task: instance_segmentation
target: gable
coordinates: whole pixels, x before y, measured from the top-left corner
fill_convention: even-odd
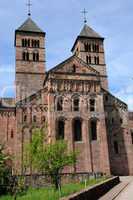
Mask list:
[[[50,72],[59,73],[77,74],[90,74],[97,75],[100,73],[98,72],[90,66],[86,64],[86,63],[76,56],[73,56],[63,62],[52,69],[51,68]]]

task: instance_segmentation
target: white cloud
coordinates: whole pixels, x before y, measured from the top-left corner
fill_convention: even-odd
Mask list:
[[[115,95],[126,103],[127,103],[129,107],[130,108],[128,109],[133,111],[133,83],[132,85],[128,85],[127,87],[120,89],[117,93],[116,91]]]

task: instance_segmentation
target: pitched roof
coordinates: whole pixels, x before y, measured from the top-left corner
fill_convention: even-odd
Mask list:
[[[90,27],[86,24],[85,24],[79,35],[78,35],[74,44],[71,50],[72,52],[74,48],[78,40],[78,39],[83,38],[91,38],[102,39],[103,41],[104,37],[101,36]]]
[[[99,72],[98,71],[93,68],[93,67],[89,65],[81,59],[75,55],[73,55],[67,59],[54,67],[48,71],[48,73],[53,72],[61,67],[70,61],[74,59],[75,59],[79,62],[86,66],[87,67],[92,69],[92,71],[94,71],[98,76]]]
[[[32,32],[40,33],[44,33],[44,31],[40,29],[36,23],[29,17],[17,30],[17,31]]]
[[[89,26],[85,24],[82,30],[83,31],[81,31],[79,36],[81,37],[85,37],[96,38],[104,38],[102,37],[90,27]]]

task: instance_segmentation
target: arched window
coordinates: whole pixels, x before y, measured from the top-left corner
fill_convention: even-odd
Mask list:
[[[64,135],[65,123],[63,119],[60,119],[57,123],[57,131],[56,138],[57,140],[62,139],[64,139]]]
[[[23,61],[29,61],[29,53],[28,52],[24,52],[23,51],[22,56]]]
[[[27,122],[27,115],[24,115],[23,121],[26,122]]]
[[[93,52],[96,52],[96,46],[97,45],[93,44]]]
[[[63,98],[61,97],[59,97],[57,101],[57,111],[62,111],[63,109]]]
[[[112,124],[114,124],[114,118],[112,116],[111,123]]]
[[[82,124],[81,119],[74,119],[73,122],[73,135],[74,141],[82,141]]]
[[[89,64],[89,58],[90,57],[86,56],[86,63]]]
[[[35,47],[35,40],[32,40],[32,47]]]
[[[84,44],[85,53],[86,52],[90,51],[89,50],[89,45],[88,44]]]
[[[73,111],[79,111],[79,98],[74,98],[73,101]]]
[[[89,64],[91,64],[91,56],[89,56]]]
[[[95,64],[99,65],[99,57],[97,57],[97,63]]]
[[[72,72],[75,73],[76,71],[76,66],[74,64],[72,67]]]
[[[95,120],[91,120],[90,127],[91,140],[97,140],[97,121]]]
[[[34,52],[33,55],[33,61],[35,62],[39,61],[39,53],[38,52]]]
[[[36,122],[37,120],[36,116],[34,114],[33,118],[33,122]]]
[[[25,47],[25,42],[23,38],[22,41],[22,47]]]
[[[36,57],[36,53],[33,53],[33,61],[35,61]]]
[[[86,56],[86,60],[87,64],[91,64],[91,56]]]
[[[41,118],[41,122],[43,122],[43,124],[46,120],[45,116],[42,116]]]
[[[119,146],[117,141],[114,141],[114,150],[115,154],[119,154]]]
[[[99,57],[96,57],[95,55],[94,60],[94,62],[97,66],[99,63]]]
[[[24,42],[25,42],[25,45],[23,46],[27,47],[28,46],[28,42],[26,38]]]
[[[89,51],[90,53],[91,51],[91,45],[90,43],[88,47]]]
[[[98,54],[99,50],[99,45],[96,45],[96,51]]]
[[[133,145],[133,131],[131,131],[131,142]]]
[[[39,53],[36,53],[36,61],[39,61]]]
[[[30,39],[29,38],[27,43],[29,48],[30,46]]]
[[[14,136],[14,133],[12,129],[11,131],[11,136],[12,140]]]
[[[121,117],[120,119],[120,123],[122,124],[123,123],[123,119]]]
[[[37,40],[37,45],[38,49],[40,46],[40,42],[41,41]]]
[[[94,112],[95,110],[95,99],[90,99],[90,112]]]
[[[29,53],[27,51],[26,56],[26,61],[29,61]]]
[[[26,52],[23,52],[22,55],[22,60],[25,61],[26,59]]]
[[[96,64],[97,63],[97,59],[95,55],[94,60],[94,64]]]

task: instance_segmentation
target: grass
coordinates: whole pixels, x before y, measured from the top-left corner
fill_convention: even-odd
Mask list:
[[[55,191],[53,187],[37,189],[29,189],[27,193],[26,194],[22,196],[18,196],[17,199],[18,200],[58,200],[62,197],[64,197],[79,191],[83,189],[85,189],[85,187],[88,187],[96,184],[97,183],[101,182],[105,180],[105,178],[100,178],[96,180],[94,179],[90,180],[85,183],[78,183],[74,184],[74,183],[67,184],[62,186],[62,188],[61,192],[57,191]],[[6,196],[0,197],[0,200],[13,200],[13,197],[12,197],[8,195]]]

